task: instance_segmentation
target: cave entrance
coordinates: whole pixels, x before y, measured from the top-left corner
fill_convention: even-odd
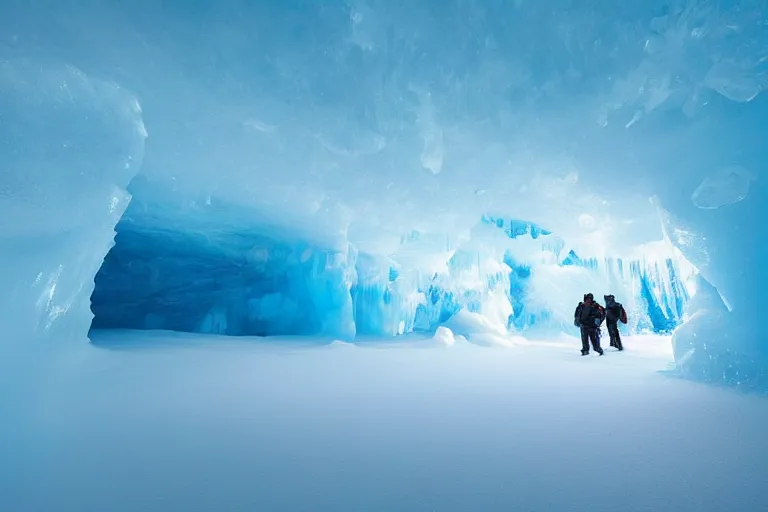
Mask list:
[[[259,234],[228,231],[225,226],[211,226],[212,232],[197,233],[139,229],[128,218],[122,220],[118,227],[114,246],[107,256],[95,279],[95,288],[92,297],[93,329],[132,329],[165,330],[238,336],[311,335],[320,332],[322,325],[315,295],[310,287],[315,257],[310,247],[296,249]]]
[[[460,312],[485,315],[495,323],[493,329],[520,332],[545,328],[558,332],[572,330],[572,310],[584,290],[593,291],[599,299],[604,290],[616,294],[629,310],[632,332],[669,333],[680,323],[691,294],[686,281],[696,269],[668,255],[629,261],[618,259],[595,260],[566,250],[557,262],[537,267],[508,250],[500,262],[497,257],[458,248],[447,263],[446,274],[423,273],[414,277],[414,271],[390,265],[387,259],[353,251],[338,252],[313,245],[276,227],[254,223],[254,211],[216,202],[207,197],[171,202],[140,177],[128,188],[134,198],[116,228],[115,243],[96,276],[92,301],[92,330],[158,330],[234,336],[324,336],[347,339],[360,335],[393,336],[418,331],[430,332]],[[485,217],[478,225],[512,242],[521,237],[540,242],[553,234],[529,222]],[[402,243],[425,244],[418,233],[412,233]]]
[[[316,335],[327,327],[329,312],[332,308],[334,254],[319,250],[309,244],[281,237],[279,229],[266,227],[254,228],[253,211],[217,203],[207,196],[183,202],[176,197],[171,201],[157,199],[164,194],[142,177],[137,177],[129,187],[133,200],[117,225],[115,241],[95,278],[95,287],[91,299],[93,318],[91,329],[161,330],[241,336]]]

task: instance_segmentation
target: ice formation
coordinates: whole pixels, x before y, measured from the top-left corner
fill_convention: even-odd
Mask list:
[[[0,269],[3,285],[0,301],[2,323],[15,339],[5,341],[27,343],[32,339],[62,340],[83,335],[91,317],[89,300],[95,275],[113,242],[114,227],[129,202],[125,187],[141,166],[146,133],[139,101],[116,83],[93,77],[71,65],[49,63],[42,65],[26,59],[0,60],[0,197],[0,234],[1,240]]]
[[[760,294],[766,281],[765,185],[766,54],[768,47],[764,1],[738,1],[558,2],[395,2],[292,2],[164,3],[139,9],[115,2],[84,2],[77,6],[10,1],[0,7],[0,254],[0,321],[12,329],[13,347],[35,339],[57,343],[84,340],[91,323],[90,299],[96,274],[95,325],[233,333],[327,333],[346,340],[362,333],[397,334],[459,322],[467,335],[567,329],[571,310],[583,292],[613,293],[630,308],[634,331],[672,331],[679,368],[692,377],[743,385],[763,382],[768,355],[759,340]],[[118,243],[98,271],[112,244],[115,225]],[[515,237],[518,219],[530,232]],[[696,300],[701,291],[719,300]]]
[[[692,200],[697,207],[704,209],[714,209],[736,203],[746,198],[753,177],[745,168],[738,166],[731,166],[719,170],[706,177],[693,193]]]
[[[134,198],[117,227],[116,243],[96,277],[92,303],[94,328],[160,329],[230,335],[323,335],[351,339],[358,335],[396,336],[417,331],[432,332],[460,312],[477,314],[500,335],[538,330],[560,332],[571,329],[573,308],[583,290],[601,290],[622,296],[631,318],[630,332],[669,333],[682,321],[696,271],[670,243],[643,244],[624,257],[582,258],[562,238],[531,222],[484,215],[463,239],[451,241],[447,236],[413,231],[403,236],[396,251],[387,255],[364,252],[349,242],[344,250],[308,243],[306,239],[254,222],[252,209],[235,208],[206,199],[193,208],[181,210],[141,199],[171,195],[154,189],[146,180],[137,180],[128,188]],[[165,219],[178,219],[183,225],[166,223]]]

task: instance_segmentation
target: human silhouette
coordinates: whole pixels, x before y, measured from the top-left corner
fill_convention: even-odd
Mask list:
[[[606,316],[606,324],[610,338],[610,346],[617,348],[619,351],[623,351],[623,345],[618,326],[618,322],[627,323],[627,315],[625,309],[621,303],[616,302],[614,295],[605,295],[604,297],[606,304],[605,308]]]
[[[583,298],[583,302],[579,303],[575,311],[574,318],[574,324],[580,328],[582,347],[581,354],[584,356],[588,355],[590,350],[590,341],[594,351],[602,356],[604,352],[600,345],[600,327],[605,317],[605,310],[601,305],[594,301],[594,297],[592,293],[586,293]]]

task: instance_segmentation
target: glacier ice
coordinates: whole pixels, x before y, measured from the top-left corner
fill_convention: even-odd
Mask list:
[[[692,201],[698,207],[704,209],[715,209],[742,201],[747,195],[751,182],[754,178],[752,174],[741,166],[728,166],[707,176],[692,194]]]
[[[83,339],[92,317],[89,305],[94,276],[113,242],[114,227],[129,202],[125,187],[141,166],[146,133],[138,100],[116,83],[92,77],[72,65],[41,63],[29,58],[0,61],[0,153],[2,160],[0,177],[0,235],[2,246],[0,261],[3,291],[0,295],[0,317],[4,326],[23,341],[31,339]]]
[[[669,333],[682,321],[697,271],[674,247],[664,242],[646,244],[623,256],[583,257],[553,232],[532,222],[490,215],[482,216],[464,239],[450,240],[443,235],[413,231],[402,236],[397,250],[385,256],[360,250],[350,242],[342,252],[332,245],[309,244],[303,236],[292,238],[289,233],[254,221],[254,210],[239,208],[206,197],[195,208],[182,210],[154,200],[167,194],[145,179],[136,179],[128,188],[134,199],[117,225],[116,242],[95,278],[96,287],[92,296],[93,328],[164,329],[213,334],[270,336],[320,334],[347,340],[366,335],[393,336],[434,330],[443,325],[471,325],[476,336],[489,329],[502,339],[505,334],[533,331],[559,332],[571,329],[574,302],[584,290],[597,289],[621,296],[630,314],[629,332]],[[463,329],[459,334],[473,340],[472,333]],[[174,218],[184,226],[169,222]]]
[[[749,102],[756,98],[768,83],[768,75],[764,72],[760,73],[750,72],[751,70],[732,61],[720,61],[715,63],[707,74],[704,81],[705,85],[711,88],[731,100],[738,102]]]
[[[768,362],[768,348],[759,342],[760,297],[766,282],[765,174],[766,60],[765,6],[759,1],[560,2],[414,2],[295,2],[165,3],[137,9],[118,3],[89,1],[79,4],[10,1],[0,6],[0,271],[7,291],[0,298],[0,321],[13,327],[14,339],[84,340],[92,318],[88,306],[95,275],[94,326],[125,326],[233,333],[324,332],[340,338],[436,329],[450,320],[470,338],[482,323],[492,333],[566,329],[568,310],[584,291],[613,293],[632,309],[633,331],[675,332],[679,367],[692,377],[740,383],[722,370],[740,365],[757,380]],[[696,295],[715,288],[724,308],[692,309]],[[504,231],[514,218],[548,232],[511,237]],[[99,270],[118,226],[117,244]],[[503,219],[500,230],[486,220]]]

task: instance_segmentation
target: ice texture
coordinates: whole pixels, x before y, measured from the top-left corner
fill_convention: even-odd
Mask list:
[[[706,177],[693,193],[692,200],[697,207],[704,209],[714,209],[736,203],[746,198],[754,176],[745,169],[739,166],[731,166],[717,171]]]
[[[252,209],[238,208],[206,198],[183,210],[154,200],[169,193],[140,178],[128,187],[134,198],[116,228],[116,242],[97,275],[92,300],[95,329],[161,329],[212,334],[272,336],[279,335],[327,335],[350,341],[360,335],[394,336],[418,332],[432,332],[460,313],[466,322],[468,313],[502,338],[505,334],[535,332],[571,332],[573,308],[585,289],[613,293],[623,301],[631,321],[624,330],[628,333],[669,333],[682,322],[697,272],[693,266],[669,243],[646,244],[622,257],[587,257],[577,255],[560,236],[529,221],[486,215],[480,218],[465,239],[456,241],[415,231],[402,236],[398,250],[387,256],[359,251],[351,242],[343,252],[332,246],[307,244],[305,237],[292,238],[289,233],[258,222]]]
[[[143,293],[113,275],[110,301],[94,300],[124,321],[156,328],[180,322],[189,330],[283,332],[318,330],[350,339],[362,332],[397,334],[449,320],[507,334],[535,326],[554,329],[583,292],[612,293],[634,308],[632,317],[661,332],[679,326],[675,339],[688,355],[677,362],[688,376],[738,385],[758,378],[768,363],[767,345],[760,342],[761,295],[766,281],[765,136],[768,33],[763,0],[610,2],[373,2],[167,2],[148,5],[90,0],[81,3],[9,0],[0,6],[0,253],[3,287],[0,322],[13,328],[4,345],[84,339],[91,319],[87,301],[127,199],[130,181],[152,183],[135,198],[157,213],[126,230],[124,249],[163,259],[162,251],[195,251],[187,280],[163,269],[158,285],[177,290],[157,300],[176,300],[184,291],[220,301],[196,305],[195,315],[172,304],[142,309]],[[484,217],[526,220],[546,229],[565,246],[525,250],[482,232]],[[684,311],[688,296],[707,286],[687,287],[688,273],[715,289],[726,310],[716,313]],[[238,296],[206,293],[205,282],[235,265],[242,265],[240,283],[222,280],[217,287],[236,285]],[[240,235],[263,241],[234,256]],[[231,237],[205,242],[205,236],[222,235],[220,224],[232,225]],[[716,177],[725,168],[745,170],[724,183]],[[237,222],[215,208],[239,210]],[[734,381],[725,370],[736,365],[743,369]],[[267,285],[278,274],[290,282]],[[109,312],[96,313],[109,325]],[[400,276],[389,283],[390,268]]]
[[[124,188],[141,166],[146,135],[139,101],[116,83],[92,77],[70,64],[35,61],[30,58],[0,59],[0,257],[0,322],[6,331],[3,344],[29,343],[32,339],[55,340],[60,343],[85,338],[91,321],[90,300],[94,277],[113,242],[114,228],[130,199]]]

